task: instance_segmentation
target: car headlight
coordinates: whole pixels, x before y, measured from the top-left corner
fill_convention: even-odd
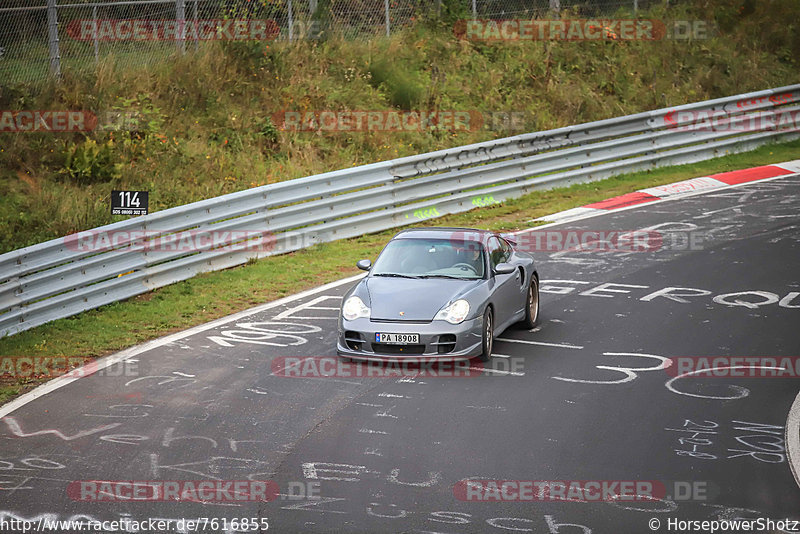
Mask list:
[[[439,320],[444,320],[452,324],[458,324],[464,321],[468,314],[470,309],[469,303],[463,299],[459,299],[446,306],[439,311],[434,318],[434,320],[441,319]]]
[[[358,296],[352,296],[346,300],[342,307],[342,314],[345,319],[351,321],[363,317],[369,317],[371,312],[369,306],[368,308]]]

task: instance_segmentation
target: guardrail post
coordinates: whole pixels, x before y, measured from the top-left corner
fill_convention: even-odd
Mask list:
[[[293,27],[294,23],[293,18],[293,9],[292,0],[288,0],[288,36],[290,43],[293,39]]]
[[[389,4],[389,0],[384,0],[385,14],[385,20],[386,36],[389,37],[390,35],[390,19]]]
[[[50,66],[50,73],[56,78],[60,78],[61,74],[58,29],[58,21],[56,0],[47,0],[47,14],[48,36],[48,42]]]
[[[185,0],[176,0],[176,24],[177,22],[176,43],[177,47],[181,54],[185,54]]]
[[[199,50],[198,25],[198,0],[193,1],[193,13],[194,29],[193,33],[194,37],[195,51]]]
[[[98,6],[94,5],[92,10],[93,16],[93,27],[92,32],[94,51],[96,65],[99,64],[99,49],[98,30],[97,7]]]
[[[320,34],[322,29],[317,17],[318,0],[309,0],[309,6],[308,25],[305,35],[307,39],[316,39],[320,38]]]

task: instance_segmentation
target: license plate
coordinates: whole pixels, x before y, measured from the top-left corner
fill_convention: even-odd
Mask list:
[[[375,341],[379,343],[400,344],[400,345],[411,344],[419,344],[419,334],[386,333],[375,333]]]

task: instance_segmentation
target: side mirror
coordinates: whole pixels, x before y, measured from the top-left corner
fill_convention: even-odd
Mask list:
[[[495,274],[509,274],[513,273],[516,269],[514,266],[508,263],[500,263],[495,266],[493,270]]]
[[[359,269],[366,271],[369,271],[372,265],[371,260],[367,259],[362,259],[357,262],[356,265]]]

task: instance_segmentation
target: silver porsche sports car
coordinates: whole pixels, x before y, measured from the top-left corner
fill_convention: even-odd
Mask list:
[[[368,259],[360,260],[356,265],[369,273],[344,295],[339,317],[337,351],[341,357],[364,360],[429,359],[462,360],[475,357],[488,362],[492,352],[493,338],[518,321],[530,329],[536,324],[539,311],[539,280],[533,257],[517,249],[512,240],[489,231],[460,228],[432,228],[405,229],[390,240],[373,265]]]

